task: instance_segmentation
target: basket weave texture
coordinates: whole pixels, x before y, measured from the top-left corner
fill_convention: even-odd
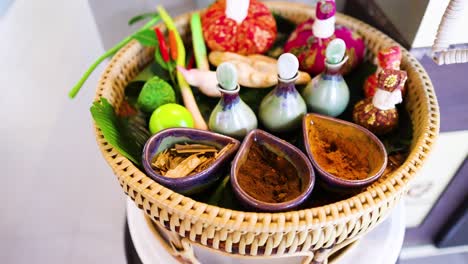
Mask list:
[[[438,135],[439,127],[439,108],[432,84],[427,74],[418,61],[403,47],[401,68],[408,72],[407,91],[405,105],[410,115],[413,127],[413,140],[408,158],[400,168],[372,185],[363,192],[346,200],[323,206],[304,210],[281,213],[260,213],[235,211],[201,203],[174,192],[156,183],[115,150],[104,138],[99,129],[95,128],[97,142],[106,160],[112,168],[124,191],[153,220],[191,243],[198,243],[223,252],[242,255],[263,256],[290,254],[315,251],[352,241],[373,228],[385,218],[398,201],[427,158]],[[153,58],[153,49],[143,47],[137,41],[132,41],[115,55],[103,73],[98,85],[95,99],[106,97],[117,110],[124,97],[124,88]],[[382,48],[398,44],[387,36],[363,22],[341,14],[337,14],[337,23],[348,27],[360,34],[365,40],[367,47],[366,59],[372,60],[375,54]],[[315,16],[314,8],[302,4],[274,2],[270,2],[266,5],[273,11],[297,23]],[[176,18],[176,24],[182,37],[188,37],[190,14],[186,14]]]

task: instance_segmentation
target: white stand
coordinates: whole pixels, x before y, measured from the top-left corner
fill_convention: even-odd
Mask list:
[[[384,222],[358,241],[356,246],[352,246],[344,253],[330,261],[329,264],[350,264],[354,263],[365,264],[394,264],[398,258],[403,242],[405,226],[404,205],[400,202],[389,217]],[[162,244],[160,239],[155,235],[157,231],[142,211],[135,206],[134,202],[129,199],[127,201],[127,220],[130,234],[136,250],[141,260],[145,264],[161,263],[172,264],[176,264],[180,263],[166,251],[167,245]],[[195,253],[201,263],[227,263],[276,264],[283,263],[287,264],[300,263],[301,258],[297,257],[282,258],[252,259],[233,257],[214,253],[213,251],[199,246],[194,246]]]

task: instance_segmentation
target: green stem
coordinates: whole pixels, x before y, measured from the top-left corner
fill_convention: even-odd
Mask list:
[[[74,98],[91,74],[97,67],[100,63],[109,57],[113,56],[115,53],[127,44],[132,40],[134,35],[139,32],[145,30],[149,28],[159,21],[160,17],[159,16],[153,18],[135,33],[125,38],[98,58],[87,70],[81,78],[77,83],[70,91],[68,95],[72,99]]]
[[[191,18],[191,22],[192,40],[197,67],[199,69],[208,71],[209,67],[206,48],[202,31],[201,20],[199,13],[194,13]]]
[[[192,92],[191,88],[184,78],[180,71],[176,71],[176,76],[184,103],[185,106],[189,111],[192,115],[195,124],[195,128],[204,130],[208,129],[207,125],[201,114]],[[185,67],[185,63],[186,53],[184,45],[179,33],[178,32],[173,20],[167,12],[162,6],[158,6],[157,9],[160,15],[168,30],[172,30],[174,31],[177,44],[178,54],[176,64],[180,66]]]

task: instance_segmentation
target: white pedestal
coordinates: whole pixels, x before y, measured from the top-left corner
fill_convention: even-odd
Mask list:
[[[394,210],[387,220],[357,242],[357,245],[351,247],[343,254],[328,263],[330,264],[394,264],[398,258],[403,242],[405,226],[404,207],[402,201]],[[156,231],[146,218],[144,212],[139,209],[135,206],[134,202],[129,199],[127,201],[127,220],[130,234],[136,250],[141,260],[145,264],[160,263],[175,264],[180,263],[168,253],[158,237],[154,235]],[[300,263],[301,258],[297,257],[260,259],[252,259],[232,257],[213,253],[213,252],[202,247],[194,246],[195,255],[197,256],[201,263],[253,263],[257,264],[262,263],[275,264],[283,263],[287,264]]]

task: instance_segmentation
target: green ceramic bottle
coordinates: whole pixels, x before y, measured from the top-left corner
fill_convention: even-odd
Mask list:
[[[346,46],[343,40],[337,38],[329,43],[326,50],[326,59],[325,64],[326,68],[324,72],[312,79],[310,83],[306,87],[303,92],[303,96],[310,111],[334,117],[340,115],[346,108],[349,102],[349,89],[340,72],[341,67],[345,64],[348,58],[347,56],[345,57]]]
[[[237,72],[235,66],[229,62],[225,62],[218,66],[216,73],[218,82],[217,88],[221,92],[222,96],[219,102],[213,110],[209,119],[209,129],[215,132],[238,138],[242,138],[249,132],[257,127],[257,119],[254,113],[248,105],[240,98],[239,93],[240,87],[237,81]]]
[[[306,114],[307,110],[304,100],[295,88],[295,82],[298,77],[298,71],[299,63],[296,57],[290,53],[285,53],[280,56],[277,63],[278,69],[278,86],[262,99],[259,109],[259,116],[260,120],[267,130],[274,132],[286,132],[295,129],[301,125],[302,117]]]

